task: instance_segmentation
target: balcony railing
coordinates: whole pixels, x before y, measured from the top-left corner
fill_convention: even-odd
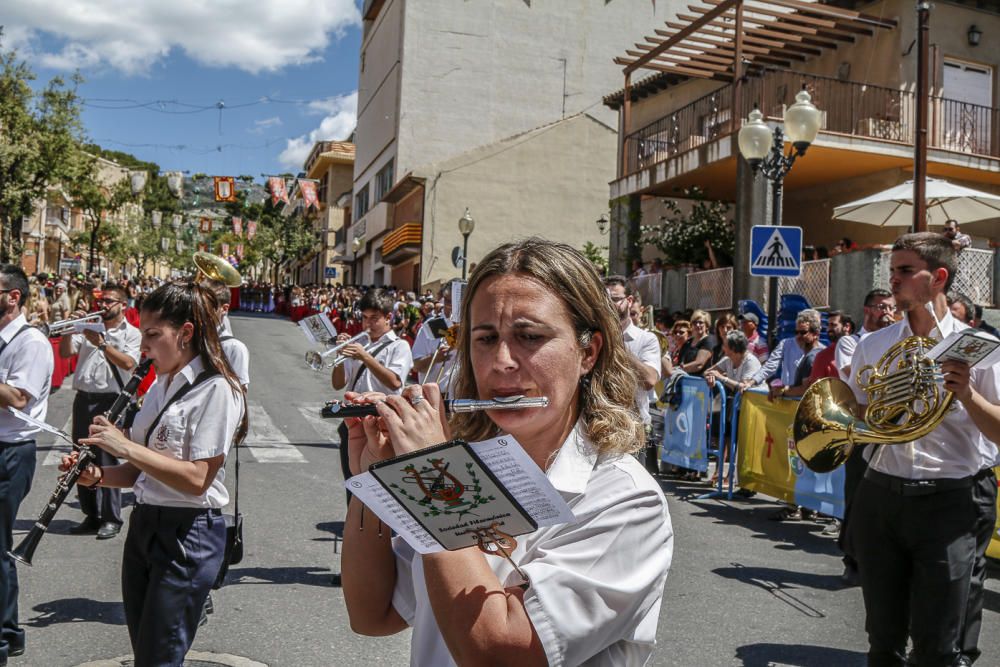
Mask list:
[[[662,117],[625,138],[625,173],[629,174],[735,132],[756,102],[768,118],[780,120],[786,107],[794,103],[794,97],[804,83],[814,102],[824,113],[823,131],[865,137],[882,141],[913,144],[916,106],[914,92],[784,70],[770,70],[761,76],[749,78],[742,87],[738,109],[733,113],[734,86],[730,84]],[[1000,158],[1000,109],[934,97],[930,101],[929,147]]]
[[[381,252],[384,258],[389,256],[397,250],[407,245],[413,245],[420,246],[422,237],[422,225],[418,222],[408,223],[402,225],[385,236],[382,243]]]

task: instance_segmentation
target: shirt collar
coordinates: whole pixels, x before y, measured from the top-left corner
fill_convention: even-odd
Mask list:
[[[581,418],[560,448],[558,454],[546,473],[549,480],[557,490],[565,493],[580,494],[584,492],[597,461],[598,453],[585,433],[585,423]]]
[[[200,355],[196,355],[189,364],[188,364],[179,371],[179,375],[183,377],[187,382],[189,384],[193,384],[194,380],[201,374],[204,369],[204,364]]]
[[[626,340],[634,340],[638,338],[642,330],[637,326],[634,323],[630,322],[629,326],[623,331],[623,335]]]
[[[21,327],[27,323],[26,316],[22,313],[5,327],[0,333],[0,338],[2,338],[5,343],[9,343],[17,332],[21,329]]]
[[[936,325],[929,333],[928,336],[939,341],[943,340],[957,329],[957,322],[951,314],[950,309],[947,309],[944,317],[938,320],[940,326]],[[909,336],[914,335],[909,323],[909,314],[907,313],[900,323],[903,331]],[[938,336],[933,336],[936,331]]]

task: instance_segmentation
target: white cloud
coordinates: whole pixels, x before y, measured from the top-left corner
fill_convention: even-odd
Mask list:
[[[4,25],[6,46],[19,46],[25,55],[46,66],[67,69],[106,65],[130,74],[141,74],[177,48],[196,61],[207,66],[239,68],[254,74],[315,61],[326,47],[332,35],[341,36],[348,27],[360,25],[360,15],[354,0],[282,0],[278,2],[247,2],[243,0],[170,0],[61,0],[40,12],[37,0],[4,0],[0,5],[0,25]],[[43,32],[59,41],[61,46],[56,53],[38,52],[39,36]]]
[[[280,117],[276,116],[268,118],[254,121],[254,127],[249,130],[250,133],[257,134],[261,134],[268,129],[275,127],[281,127],[283,123]]]
[[[313,146],[318,141],[341,141],[347,138],[356,125],[357,109],[357,90],[346,95],[329,98],[317,104],[326,105],[315,110],[324,110],[327,114],[316,129],[304,135],[288,140],[285,148],[278,157],[281,166],[291,169],[301,169]]]

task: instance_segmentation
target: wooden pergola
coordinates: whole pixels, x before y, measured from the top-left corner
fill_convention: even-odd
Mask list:
[[[828,5],[800,0],[702,0],[700,4],[688,5],[689,14],[679,13],[676,21],[665,21],[665,28],[656,28],[654,36],[646,36],[623,56],[615,57],[615,63],[624,66],[623,135],[629,135],[631,122],[632,73],[641,69],[693,78],[712,79],[734,83],[734,108],[738,109],[741,83],[745,75],[761,71],[765,67],[790,67],[844,44],[853,43],[858,37],[873,36],[877,30],[896,28],[896,21]]]

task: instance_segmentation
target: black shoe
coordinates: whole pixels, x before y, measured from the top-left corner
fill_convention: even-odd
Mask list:
[[[87,516],[84,520],[69,529],[69,533],[75,535],[94,534],[101,528],[102,524],[96,517]]]
[[[857,569],[847,566],[844,570],[839,579],[842,587],[846,588],[850,588],[859,586],[861,582],[860,579],[860,575]]]
[[[199,628],[207,624],[209,620],[205,608],[203,607],[200,618],[198,624]]]
[[[332,586],[337,587],[342,587],[342,577],[340,573],[335,573],[331,575],[331,582]]]
[[[121,525],[113,522],[106,522],[101,524],[97,534],[97,539],[101,540],[113,538],[118,535],[121,529]]]
[[[206,599],[205,603],[204,608],[206,614],[210,614],[214,613],[214,605],[211,594],[209,594]]]

